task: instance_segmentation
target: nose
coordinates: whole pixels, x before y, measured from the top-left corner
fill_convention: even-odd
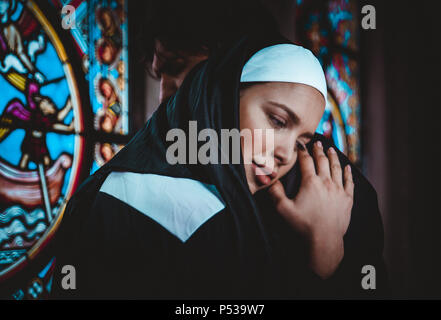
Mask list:
[[[178,89],[178,85],[174,78],[171,77],[165,74],[161,74],[160,85],[160,89],[159,98],[161,104],[163,102],[175,93]]]

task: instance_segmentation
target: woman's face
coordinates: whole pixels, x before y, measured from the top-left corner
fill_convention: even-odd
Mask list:
[[[110,13],[106,11],[105,10],[102,14],[101,19],[103,27],[107,30],[113,26],[113,20]]]
[[[103,116],[105,117],[101,125],[101,129],[108,133],[112,132],[114,128],[112,118],[108,115]]]
[[[114,46],[109,43],[105,42],[103,42],[101,46],[102,46],[101,54],[100,55],[101,59],[104,64],[108,64],[112,63],[115,57],[115,50]]]
[[[105,162],[109,161],[113,156],[113,151],[110,145],[108,144],[103,144],[101,147],[101,154]]]
[[[111,96],[113,93],[113,89],[109,83],[105,81],[101,84],[101,88],[103,96],[107,98],[111,97]]]
[[[310,86],[302,84],[281,82],[268,82],[253,85],[240,91],[240,130],[250,129],[252,134],[252,145],[245,144],[242,138],[241,144],[246,176],[251,193],[258,191],[269,186],[288,172],[296,162],[298,149],[303,148],[312,138],[325,109],[325,101],[321,93],[316,89]],[[267,129],[273,130],[274,142],[266,141],[265,133]],[[255,129],[263,129],[263,133]]]

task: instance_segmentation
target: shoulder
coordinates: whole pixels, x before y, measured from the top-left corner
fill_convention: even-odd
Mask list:
[[[154,221],[183,242],[187,241],[195,231],[211,218],[223,210],[225,206],[215,186],[206,184],[196,180],[185,178],[178,178],[160,175],[129,172],[112,172],[106,178],[99,191],[99,195],[105,195],[112,202],[116,201],[122,203],[132,209],[134,214],[140,214]],[[130,210],[126,210],[130,215]]]

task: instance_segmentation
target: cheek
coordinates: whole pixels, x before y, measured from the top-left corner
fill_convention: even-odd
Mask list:
[[[263,155],[266,149],[265,145],[265,141],[264,136],[260,133],[262,133],[261,130],[254,130],[252,134],[252,146],[249,148],[252,149],[252,154],[255,155]]]
[[[294,166],[297,161],[297,158],[298,154],[296,150],[293,155],[292,160],[288,163],[287,164],[280,167],[278,173],[278,179],[279,179],[286,175]]]
[[[262,109],[257,106],[245,106],[240,108],[240,127],[241,133],[245,136],[242,139],[242,150],[254,154],[258,154],[266,152],[267,147],[267,139],[266,130],[271,128],[267,120],[266,115]],[[271,139],[271,135],[267,137]]]
[[[241,140],[242,146],[242,150],[244,154],[244,159],[252,159],[254,155],[264,155],[267,149],[272,147],[267,145],[266,131],[260,119],[259,115],[253,115],[253,118],[249,117],[246,122],[243,122],[244,126],[242,127],[241,132],[242,137]],[[274,143],[270,144],[273,145]]]

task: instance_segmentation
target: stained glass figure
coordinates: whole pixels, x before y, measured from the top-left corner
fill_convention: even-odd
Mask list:
[[[128,41],[127,2],[119,0],[0,0],[0,285],[18,278],[10,297],[17,299],[33,299],[48,296],[51,287],[52,275],[56,259],[46,252],[46,258],[40,258],[55,233],[62,218],[65,204],[83,178],[112,158],[123,146],[130,136],[128,97]],[[67,31],[62,28],[62,8],[67,5],[73,6],[75,10],[75,26]]]
[[[309,48],[318,57],[324,68],[328,85],[328,99],[324,116],[319,125],[318,131],[328,137],[333,139],[337,147],[347,155],[351,161],[359,165],[361,160],[361,139],[360,134],[361,112],[359,80],[359,65],[357,56],[359,47],[358,27],[359,23],[357,2],[352,0],[330,0],[326,1],[316,0],[297,0],[298,9],[296,15],[297,26],[296,30],[298,37],[302,44]]]
[[[5,281],[29,264],[44,248],[51,239],[61,220],[65,203],[78,184],[84,155],[84,140],[83,105],[80,98],[77,80],[63,44],[54,28],[38,5],[33,1],[1,0],[0,6],[0,194],[0,281]],[[27,289],[17,291],[15,296],[33,298],[44,294],[50,272],[41,277],[37,277],[29,282]]]

